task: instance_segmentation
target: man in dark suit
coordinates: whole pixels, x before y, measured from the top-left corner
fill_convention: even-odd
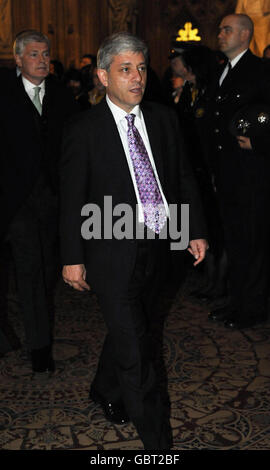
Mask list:
[[[209,318],[216,321],[225,321],[226,326],[232,328],[241,328],[250,327],[267,319],[268,275],[268,257],[266,248],[269,242],[269,188],[270,168],[269,149],[270,143],[269,132],[258,134],[249,123],[242,133],[240,128],[236,136],[231,130],[231,123],[237,112],[247,107],[270,104],[270,84],[261,59],[253,55],[249,49],[249,45],[253,32],[253,23],[247,15],[235,14],[226,17],[221,21],[218,39],[221,50],[229,60],[218,77],[214,93],[212,114],[210,120],[213,149],[213,159],[212,163],[215,175],[228,261],[230,298],[226,308],[211,312]]]
[[[166,449],[170,447],[165,408],[161,400],[154,369],[150,356],[148,336],[148,325],[154,314],[152,301],[157,293],[153,290],[160,264],[164,239],[160,240],[158,235],[168,216],[170,203],[186,202],[190,205],[190,251],[195,256],[197,265],[204,258],[206,249],[205,230],[200,202],[195,182],[185,159],[177,117],[173,111],[157,104],[145,103],[140,106],[146,83],[147,48],[141,40],[127,33],[119,33],[106,39],[98,51],[98,77],[106,89],[106,98],[67,127],[64,137],[64,149],[61,170],[61,237],[64,281],[79,290],[93,288],[98,297],[108,330],[95,378],[91,387],[90,398],[102,405],[107,418],[115,423],[122,424],[130,419],[134,423],[146,449]],[[154,193],[159,203],[153,204],[155,211],[154,219],[148,210],[146,193]],[[93,225],[95,234],[91,237],[89,219],[83,220],[80,214],[89,215],[90,208],[94,212]],[[133,227],[137,223],[136,206],[142,237],[134,236]],[[152,239],[145,239],[146,224],[151,225]],[[126,216],[126,225],[121,223],[120,215],[124,212]],[[124,235],[119,228],[119,223],[125,231]],[[143,172],[147,172],[147,182]]]
[[[76,105],[69,93],[54,77],[49,76],[50,46],[48,38],[39,32],[31,30],[23,32],[17,36],[14,45],[14,55],[19,74],[12,70],[1,71],[0,105],[1,111],[0,124],[1,136],[0,185],[1,239],[10,244],[14,260],[19,301],[23,316],[27,348],[30,353],[34,375],[53,371],[54,364],[51,352],[51,333],[49,296],[52,292],[57,263],[57,252],[56,248],[58,219],[57,213],[58,171],[58,161],[61,149],[61,136],[64,119],[70,116],[76,109]]]

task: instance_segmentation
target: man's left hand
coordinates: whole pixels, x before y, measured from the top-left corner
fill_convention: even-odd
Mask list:
[[[206,252],[209,246],[207,240],[203,239],[199,239],[195,240],[191,240],[190,243],[188,250],[194,257],[196,260],[193,265],[195,266],[199,264],[205,258]]]
[[[251,142],[249,137],[241,136],[237,136],[238,143],[239,145],[242,149],[251,150],[252,148]]]

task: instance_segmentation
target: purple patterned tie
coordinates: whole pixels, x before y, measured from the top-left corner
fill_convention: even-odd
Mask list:
[[[166,212],[159,188],[152,167],[148,154],[142,139],[137,129],[134,124],[135,114],[129,114],[124,117],[126,117],[128,124],[128,129],[127,133],[129,150],[134,169],[135,176],[138,190],[144,213],[145,225],[159,235],[167,220]]]

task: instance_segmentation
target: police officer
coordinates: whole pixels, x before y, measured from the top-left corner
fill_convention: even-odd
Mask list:
[[[234,14],[225,17],[221,22],[218,37],[220,49],[228,59],[216,83],[213,95],[211,121],[212,160],[225,240],[225,246],[228,258],[230,295],[227,307],[210,312],[209,319],[216,321],[224,321],[226,327],[241,328],[251,327],[267,318],[267,291],[268,269],[267,247],[269,242],[269,189],[270,167],[269,150],[270,140],[269,133],[252,132],[252,124],[243,118],[242,126],[238,126],[236,134],[232,130],[230,123],[235,114],[249,104],[270,103],[270,83],[267,79],[262,60],[251,53],[249,46],[253,33],[253,22],[247,15]]]

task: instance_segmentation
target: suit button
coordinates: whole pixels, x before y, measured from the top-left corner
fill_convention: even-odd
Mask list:
[[[221,94],[220,96],[219,94],[216,98],[216,101],[220,101],[222,98]]]
[[[217,147],[219,151],[222,150],[223,147],[221,145],[217,145],[219,146]]]
[[[219,111],[215,111],[215,115],[218,116],[220,115],[220,112]]]
[[[217,135],[220,131],[217,127],[214,131]]]

